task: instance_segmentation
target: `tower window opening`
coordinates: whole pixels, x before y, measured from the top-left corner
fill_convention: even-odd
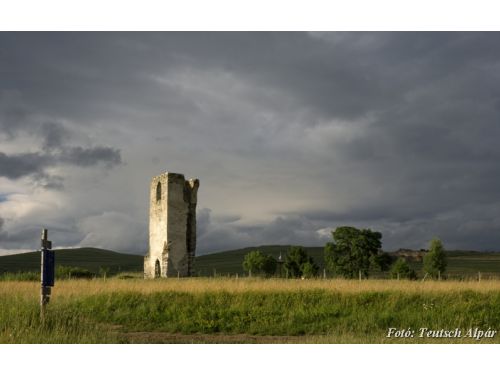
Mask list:
[[[159,278],[161,275],[161,269],[159,260],[156,260],[155,265],[155,278]]]
[[[157,202],[161,201],[161,194],[162,196],[161,189],[161,184],[159,181],[156,188],[156,200]]]

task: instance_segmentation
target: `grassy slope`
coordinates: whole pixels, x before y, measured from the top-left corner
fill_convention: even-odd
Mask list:
[[[142,272],[143,266],[143,257],[138,255],[124,254],[111,251],[94,248],[80,248],[78,249],[67,249],[55,250],[56,264],[58,265],[82,267],[92,272],[98,272],[100,267],[109,267],[111,275],[118,272]],[[30,252],[21,254],[2,256],[0,258],[0,273],[6,272],[39,271],[40,267],[40,252]]]

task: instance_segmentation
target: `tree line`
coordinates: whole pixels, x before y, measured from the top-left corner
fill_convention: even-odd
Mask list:
[[[326,244],[324,250],[325,269],[333,274],[346,278],[368,277],[370,271],[389,271],[392,278],[416,279],[416,273],[404,258],[395,259],[388,253],[381,250],[382,233],[368,229],[359,229],[354,227],[344,226],[335,229],[332,233],[333,241]],[[251,276],[276,276],[291,278],[309,278],[318,276],[319,268],[312,258],[302,246],[292,246],[282,262],[259,250],[250,251],[245,257],[243,263],[243,268]],[[438,238],[431,240],[429,248],[423,259],[423,269],[426,277],[440,278],[446,269],[447,264],[443,243]]]

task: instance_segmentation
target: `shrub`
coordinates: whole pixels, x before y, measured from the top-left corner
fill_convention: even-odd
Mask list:
[[[318,271],[318,266],[308,261],[308,262],[302,264],[301,269],[303,279],[304,278],[311,278],[317,275]]]
[[[375,270],[385,272],[383,271],[387,271],[390,269],[391,265],[394,261],[394,258],[389,254],[385,252],[381,251],[379,251],[379,253],[375,255],[372,256],[370,260],[372,265]]]
[[[79,278],[90,279],[96,276],[95,274],[88,270],[83,268],[78,267],[66,266],[56,266],[56,279],[62,279]]]
[[[303,276],[308,277],[316,276],[318,272],[319,268],[315,263],[312,257],[308,255],[306,251],[301,247],[291,247],[289,252],[286,256],[284,264],[284,268],[288,276],[298,278]],[[306,272],[307,276],[303,273]]]
[[[416,274],[414,270],[410,268],[406,260],[402,258],[398,258],[391,268],[390,273],[392,278],[397,278],[416,279]]]
[[[256,250],[248,253],[245,257],[243,263],[243,267],[245,271],[249,272],[250,275],[257,275],[262,274],[267,276],[271,276],[275,274],[277,266],[277,261],[271,256],[265,254],[258,250]]]

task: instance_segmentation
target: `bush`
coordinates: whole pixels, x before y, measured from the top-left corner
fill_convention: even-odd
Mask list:
[[[80,278],[89,279],[93,278],[97,275],[86,269],[78,267],[66,266],[57,266],[55,271],[56,275],[56,279],[69,279]]]
[[[398,258],[391,268],[390,272],[391,276],[391,278],[401,278],[410,279],[412,280],[416,279],[416,274],[414,270],[410,268],[406,260],[402,258]]]
[[[311,278],[317,275],[318,271],[318,267],[308,261],[301,266],[302,277],[305,278]]]
[[[263,262],[262,269],[263,273],[267,276],[272,276],[276,273],[277,267],[277,260],[273,257],[269,255],[265,255],[264,264]]]
[[[389,254],[385,252],[381,251],[379,251],[379,253],[375,255],[372,256],[370,260],[374,270],[384,272],[384,271],[388,271],[390,269],[391,265],[394,261],[394,258]]]
[[[258,250],[256,250],[248,253],[245,257],[243,263],[243,267],[245,271],[249,272],[249,275],[260,275],[271,276],[275,274],[277,266],[277,261],[271,256],[265,254]]]
[[[291,247],[289,252],[286,256],[284,264],[284,268],[287,274],[287,276],[296,278],[305,277],[312,277],[317,275],[319,268],[315,263],[312,257],[308,255],[306,251],[301,247]]]

